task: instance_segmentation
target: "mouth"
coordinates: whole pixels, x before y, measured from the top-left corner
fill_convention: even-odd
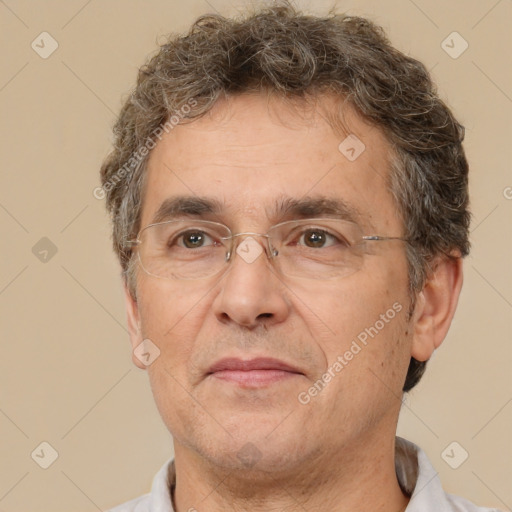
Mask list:
[[[299,376],[304,376],[304,373],[299,369],[279,360],[271,358],[257,358],[249,360],[245,360],[234,358],[226,358],[217,362],[209,368],[207,375],[217,379],[238,385],[242,387],[252,388],[265,387],[271,384]]]

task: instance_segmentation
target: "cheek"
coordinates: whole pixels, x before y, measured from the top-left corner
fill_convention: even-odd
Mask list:
[[[167,368],[167,362],[162,359],[158,359],[148,368],[149,380],[155,403],[162,419],[171,434],[178,440],[184,440],[187,436],[187,430],[186,426],[191,424],[191,418],[195,418],[196,414],[197,403],[191,397],[187,392],[183,383],[183,377],[177,374],[171,369]]]
[[[380,262],[378,267],[363,269],[352,275],[337,281],[323,281],[321,285],[315,284],[314,290],[303,287],[294,287],[294,294],[299,300],[295,301],[296,310],[310,332],[314,341],[324,353],[326,361],[331,361],[348,349],[353,339],[370,339],[376,328],[380,332],[390,331],[389,326],[396,324],[399,317],[401,322],[408,306],[406,270],[406,266],[398,262],[393,266],[387,267]]]
[[[324,356],[325,364],[323,371],[331,367],[331,371],[343,377],[337,381],[344,386],[358,388],[357,393],[363,392],[363,387],[376,385],[379,378],[396,388],[402,385],[401,381],[410,359],[410,338],[406,330],[407,314],[409,306],[407,268],[405,257],[395,251],[381,257],[371,257],[371,263],[358,272],[337,282],[325,282],[319,293],[310,294],[310,301],[304,300],[304,313],[300,313],[313,333],[316,344]],[[341,356],[343,369],[338,366],[333,369],[333,365]],[[371,376],[370,370],[376,374]]]
[[[150,384],[157,408],[170,433],[178,439],[186,439],[186,431],[182,425],[188,425],[195,414],[197,405],[189,394],[189,375],[188,368],[193,355],[196,337],[202,323],[200,319],[203,293],[196,292],[187,284],[174,288],[167,283],[148,278],[140,288],[141,292],[139,296],[142,334],[144,338],[148,338],[160,349],[160,355],[147,369]]]
[[[403,382],[410,358],[410,348],[411,340],[407,330],[408,326],[407,318],[409,307],[407,266],[405,258],[398,251],[391,251],[380,259],[378,268],[369,269],[359,283],[358,293],[353,292],[352,309],[354,316],[361,312],[357,326],[357,333],[353,334],[353,338],[361,348],[361,352],[357,356],[359,363],[352,368],[360,381],[366,381],[374,394],[389,394],[391,400],[400,395]]]
[[[139,305],[142,334],[144,338],[148,338],[160,349],[159,364],[155,368],[163,364],[168,372],[182,375],[192,352],[197,334],[203,322],[202,315],[203,305],[206,300],[204,289],[200,292],[197,286],[193,286],[189,283],[172,287],[166,282],[150,278],[143,282],[139,289]],[[154,365],[151,365],[150,374]]]

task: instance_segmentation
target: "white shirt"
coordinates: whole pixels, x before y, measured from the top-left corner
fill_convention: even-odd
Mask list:
[[[395,464],[397,477],[404,492],[411,497],[405,512],[499,512],[499,510],[479,507],[464,499],[444,492],[437,473],[424,452],[416,445],[397,436]],[[175,485],[175,474],[173,460],[169,459],[154,477],[151,492],[112,509],[106,512],[174,512],[171,499],[169,484]]]

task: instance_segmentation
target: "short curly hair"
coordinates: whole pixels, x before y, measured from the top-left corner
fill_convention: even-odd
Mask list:
[[[146,164],[149,153],[163,133],[179,122],[190,122],[208,112],[219,98],[249,92],[268,91],[284,99],[297,98],[333,93],[354,108],[365,119],[382,130],[390,145],[392,160],[388,186],[394,198],[404,226],[404,236],[413,241],[407,245],[411,315],[417,294],[423,287],[433,259],[441,255],[463,257],[469,253],[468,166],[462,145],[464,129],[441,99],[424,65],[392,47],[381,28],[364,18],[331,13],[323,17],[303,14],[285,0],[239,18],[228,18],[218,15],[205,15],[198,18],[186,35],[172,35],[153,57],[140,68],[136,87],[123,106],[114,128],[114,148],[101,167],[102,192],[113,221],[113,244],[130,292],[136,298],[132,249],[123,242],[135,238],[139,230]],[[403,390],[408,391],[416,385],[424,372],[426,363],[411,359]]]

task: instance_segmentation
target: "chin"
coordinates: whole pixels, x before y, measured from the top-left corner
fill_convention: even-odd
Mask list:
[[[184,442],[199,455],[201,459],[208,461],[215,468],[221,468],[231,471],[236,471],[238,476],[255,478],[270,474],[278,475],[299,470],[308,459],[315,458],[315,453],[320,454],[323,450],[318,446],[309,446],[304,435],[303,425],[289,424],[286,429],[281,425],[276,428],[282,418],[278,421],[255,417],[240,418],[240,422],[231,421],[226,430],[219,435],[219,429],[214,429],[203,432],[196,432],[193,439],[188,439]]]

